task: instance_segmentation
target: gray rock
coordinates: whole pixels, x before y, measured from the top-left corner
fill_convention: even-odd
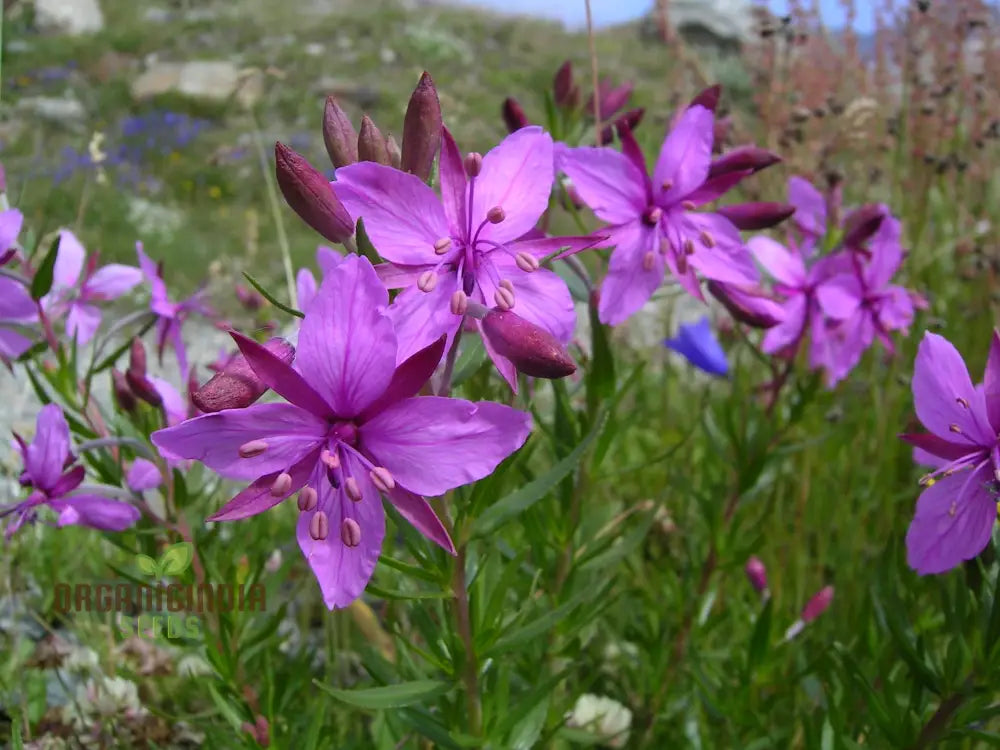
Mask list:
[[[241,71],[234,62],[205,60],[180,63],[155,61],[131,83],[131,91],[133,98],[138,100],[173,92],[195,99],[217,102],[224,102],[236,93],[241,104],[248,105],[253,104],[263,92],[263,77],[260,71],[250,70]]]
[[[98,0],[35,0],[35,17],[38,27],[45,32],[70,35],[74,36],[98,32],[104,28],[104,18]]]
[[[695,41],[724,46],[741,43],[752,34],[752,3],[748,0],[671,0],[668,4],[668,18],[673,28]]]
[[[38,96],[21,98],[17,105],[17,110],[31,115],[39,119],[54,123],[75,131],[82,130],[86,117],[86,111],[82,103],[74,97],[68,95],[63,97],[54,97]]]

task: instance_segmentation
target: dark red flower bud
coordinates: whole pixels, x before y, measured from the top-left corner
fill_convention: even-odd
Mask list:
[[[844,233],[842,244],[846,247],[853,248],[859,247],[876,233],[880,227],[885,217],[885,210],[878,204],[869,204],[857,208],[845,217],[843,225]]]
[[[401,169],[401,165],[402,157],[400,147],[391,133],[386,133],[386,148],[389,156],[390,164],[394,169]]]
[[[514,98],[510,97],[504,100],[502,108],[502,115],[509,132],[513,133],[521,128],[528,126],[530,123],[521,106]]]
[[[391,165],[391,161],[384,136],[374,123],[368,116],[364,115],[362,119],[361,127],[358,139],[358,153],[360,161],[369,161],[388,166]]]
[[[721,84],[716,84],[702,91],[690,102],[689,107],[698,106],[702,106],[714,113],[718,105],[721,95]]]
[[[754,589],[760,594],[768,590],[767,572],[764,564],[757,556],[752,556],[748,560],[745,566],[745,572],[748,579]]]
[[[752,327],[766,329],[774,326],[784,320],[784,312],[779,304],[762,290],[755,288],[745,288],[730,284],[723,284],[716,281],[708,281],[707,286],[708,292],[723,305],[735,320]]]
[[[631,131],[635,129],[642,120],[645,111],[644,108],[638,108],[629,111],[613,121],[610,125],[604,127],[601,131],[601,145],[606,145],[611,143],[614,138],[613,131],[627,128]]]
[[[734,172],[749,171],[751,174],[780,162],[781,157],[765,149],[754,146],[744,146],[729,151],[711,163],[708,175],[708,180],[717,177]]]
[[[746,203],[718,207],[715,212],[725,217],[738,228],[742,230],[760,230],[773,227],[790,217],[795,211],[795,207],[789,204],[770,202],[750,202]]]
[[[424,71],[410,99],[404,120],[401,166],[402,170],[416,175],[422,180],[426,181],[430,175],[435,157],[441,145],[442,131],[442,118],[439,98],[433,81],[428,73]]]
[[[600,97],[598,102],[600,122],[603,122],[610,118],[627,104],[634,87],[634,83],[628,82],[613,88],[605,82],[600,87]],[[592,117],[594,109],[593,94],[586,103],[585,112]]]
[[[492,347],[498,354],[511,360],[517,370],[528,376],[551,379],[565,377],[576,371],[576,366],[562,345],[551,333],[511,312],[493,308],[488,311],[482,321],[482,330]]]
[[[553,82],[553,91],[554,101],[557,107],[572,108],[578,103],[579,91],[574,85],[574,79],[572,61],[566,60],[556,72]]]
[[[129,366],[124,375],[127,384],[133,394],[140,399],[157,408],[162,405],[162,397],[153,385],[146,375],[147,362],[145,349],[140,339],[136,337],[132,340],[130,351]]]
[[[123,411],[130,413],[134,412],[137,406],[137,400],[135,395],[129,386],[124,374],[115,368],[112,368],[111,372],[112,378],[112,389],[115,400],[119,408]]]
[[[221,372],[217,373],[200,388],[192,392],[191,399],[195,406],[203,412],[210,413],[233,408],[244,408],[252,404],[267,391],[267,387],[257,376],[250,365],[241,354],[235,354]],[[295,352],[294,347],[284,339],[276,337],[269,340],[263,345],[276,356],[287,364],[292,362]]]
[[[278,141],[275,146],[276,180],[287,203],[303,221],[329,241],[339,243],[350,237],[354,229],[354,223],[349,214],[337,198],[325,176],[317,170],[302,156]]]
[[[346,113],[342,110],[334,97],[330,96],[326,100],[323,119],[323,136],[327,152],[334,167],[338,168],[358,161],[357,140],[358,136]]]
[[[726,146],[728,146],[733,127],[733,122],[730,116],[715,118],[713,125],[713,146],[712,150],[713,154],[718,154],[722,152]]]
[[[237,284],[235,288],[235,293],[238,300],[245,309],[251,312],[257,312],[263,305],[264,299],[256,290],[252,290],[241,284]]]

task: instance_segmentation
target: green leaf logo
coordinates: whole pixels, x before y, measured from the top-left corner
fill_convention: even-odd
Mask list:
[[[188,542],[182,542],[170,546],[164,552],[159,561],[155,560],[151,557],[144,554],[137,554],[136,559],[137,566],[144,575],[160,578],[167,576],[179,576],[189,567],[193,558],[193,545]]]

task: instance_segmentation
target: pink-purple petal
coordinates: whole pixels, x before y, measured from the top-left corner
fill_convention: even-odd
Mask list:
[[[909,565],[921,575],[943,573],[978,555],[987,546],[997,515],[996,498],[985,485],[993,486],[992,469],[984,463],[971,472],[963,471],[941,478],[922,492],[918,500],[915,515],[906,535],[907,559]]]
[[[296,275],[296,293],[298,306],[299,310],[305,312],[315,297],[317,290],[317,285],[315,277],[311,271],[306,268],[301,268]]]
[[[54,486],[61,476],[65,462],[70,453],[70,436],[69,427],[59,405],[49,404],[41,408],[36,419],[36,430],[33,440],[27,447],[25,455],[25,469],[36,487],[43,490],[49,490]]]
[[[438,516],[424,498],[397,486],[389,494],[389,499],[400,514],[428,539],[437,544],[452,555],[457,554],[453,542]]]
[[[989,424],[983,392],[974,388],[965,364],[955,347],[940,335],[926,332],[918,350],[915,362],[912,386],[916,413],[922,424],[940,438],[959,445],[990,445],[997,439]]]
[[[461,235],[466,225],[467,180],[464,168],[462,156],[453,137],[447,128],[442,128],[442,138],[439,167],[441,198],[444,210],[454,234]]]
[[[326,421],[292,404],[273,403],[255,405],[242,409],[232,409],[196,417],[179,425],[154,432],[150,438],[166,459],[197,459],[221,475],[233,479],[252,480],[266,474],[285,470],[308,454],[326,437],[329,427]],[[262,439],[268,447],[259,455],[243,459],[239,454],[239,446]]]
[[[806,271],[804,263],[800,255],[790,250],[773,239],[764,235],[758,235],[750,239],[746,244],[747,248],[766,271],[777,281],[790,287],[799,288],[806,283]]]
[[[366,420],[391,405],[401,400],[415,396],[430,379],[444,354],[448,338],[444,334],[436,341],[412,355],[396,367],[386,391],[359,416],[359,420]]]
[[[317,416],[328,416],[332,415],[330,400],[321,396],[301,374],[263,345],[234,331],[229,332],[256,376],[271,389],[291,403]],[[300,345],[299,354],[305,348]],[[314,313],[310,317],[315,320]],[[302,335],[300,331],[300,343]]]
[[[143,458],[136,458],[126,476],[126,483],[129,488],[136,492],[142,492],[154,489],[160,486],[163,482],[163,477],[158,467],[152,462]]]
[[[316,470],[319,463],[319,445],[289,467],[269,473],[258,478],[207,519],[212,522],[241,520],[268,510],[301,489]],[[277,494],[272,493],[272,487],[279,474],[286,471],[292,479],[286,490]]]
[[[21,211],[15,208],[0,211],[0,254],[14,246],[23,225],[23,215]]]
[[[143,278],[143,272],[138,268],[121,264],[109,264],[97,270],[93,275],[88,278],[83,286],[82,298],[92,300],[113,300],[128,292],[140,283]]]
[[[318,492],[318,504],[315,510],[300,513],[296,530],[298,543],[318,582],[326,605],[330,609],[346,607],[361,595],[375,570],[385,533],[385,516],[380,497],[363,466],[348,453],[343,459],[343,464],[349,473],[356,478],[363,498],[359,503],[348,500],[342,488],[334,491],[326,477],[325,470],[318,468],[308,483]],[[356,547],[348,547],[342,541],[340,531],[342,523],[347,517],[357,522],[361,530],[360,544]],[[313,516],[320,511],[326,513],[329,520],[329,534],[325,540],[314,540],[309,532]]]
[[[822,194],[808,181],[801,177],[793,176],[788,179],[788,202],[796,207],[796,212],[793,216],[793,221],[801,231],[813,237],[821,236],[825,233],[827,220],[826,200]]]
[[[52,503],[54,509],[59,511],[58,526],[81,525],[104,531],[123,531],[136,523],[141,516],[140,510],[130,504],[90,493],[71,496]]]
[[[994,329],[991,339],[987,362],[984,373],[983,388],[986,409],[990,424],[994,431],[1000,434],[1000,331]]]
[[[389,308],[388,312],[400,344],[396,354],[396,363],[400,364],[445,335],[451,342],[462,321],[462,317],[451,312],[450,305],[451,296],[458,288],[458,278],[454,272],[439,274],[436,287],[429,292],[423,292],[415,285],[400,293]]]
[[[492,262],[499,279],[506,280],[513,284],[515,300],[514,312],[519,316],[547,330],[563,343],[568,343],[572,337],[576,321],[576,314],[573,300],[565,281],[557,274],[546,269],[539,269],[529,272],[521,270],[512,258],[501,253],[492,253],[486,262]],[[477,280],[487,300],[493,299],[496,289],[491,276],[484,273]]]
[[[450,226],[441,202],[430,187],[417,177],[373,162],[361,162],[338,169],[332,187],[336,195],[354,219],[363,218],[366,233],[382,257],[396,263],[413,265],[435,261],[434,244],[439,239],[450,236]]]
[[[75,286],[80,277],[85,259],[86,251],[80,242],[70,230],[60,230],[60,238],[58,243],[56,260],[53,269],[52,293],[56,293]]]
[[[558,149],[557,167],[568,176],[580,197],[599,219],[610,224],[624,224],[637,219],[649,204],[644,183],[649,179],[629,158],[611,148],[581,147]]]
[[[498,464],[523,444],[532,428],[530,415],[501,404],[435,397],[418,397],[402,401],[384,411],[362,426],[360,432],[362,443],[371,456],[392,473],[398,485],[418,494],[432,496],[440,495],[452,488],[476,481],[491,473]]]
[[[805,334],[807,299],[805,295],[795,294],[783,303],[783,307],[785,316],[783,320],[768,330],[764,336],[761,345],[762,351],[768,354],[776,354],[799,342]]]
[[[864,291],[856,276],[848,273],[832,276],[816,288],[816,298],[824,314],[835,320],[846,320],[856,314],[863,300]]]
[[[12,279],[0,276],[0,321],[9,322],[19,322],[26,323],[37,319],[37,307],[24,285]]]
[[[705,182],[710,168],[713,139],[713,113],[703,106],[697,105],[686,109],[663,142],[658,160],[653,173],[653,190],[659,204],[666,206],[682,200]],[[669,189],[664,189],[665,184],[669,185]]]
[[[71,341],[75,336],[78,346],[84,346],[94,337],[101,323],[101,312],[96,306],[75,302],[70,304],[66,320],[66,335]]]
[[[26,337],[14,331],[0,328],[0,359],[5,359],[10,360],[18,358],[28,350],[32,345],[32,341]]]
[[[509,135],[484,156],[481,171],[475,182],[471,214],[473,235],[492,208],[500,206],[506,215],[503,221],[497,224],[486,223],[479,237],[501,244],[515,240],[533,228],[547,208],[554,176],[554,152],[552,138],[538,126],[528,126]]]
[[[300,329],[296,362],[300,371],[308,374],[309,382],[340,417],[349,418],[360,413],[384,392],[392,377],[397,361],[397,336],[387,312],[388,292],[379,280],[371,264],[366,258],[351,254],[324,279],[307,316],[303,320]]]
[[[601,322],[608,325],[618,325],[640,309],[650,298],[663,281],[666,266],[663,256],[659,251],[659,232],[653,227],[647,226],[640,221],[634,221],[628,224],[603,230],[609,235],[608,243],[616,245],[610,257],[608,272],[601,284],[598,311]],[[654,261],[648,270],[644,259],[650,252]]]

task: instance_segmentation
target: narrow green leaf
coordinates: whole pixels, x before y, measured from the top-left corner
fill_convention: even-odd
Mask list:
[[[54,278],[54,267],[57,259],[60,235],[58,233],[53,240],[49,250],[32,279],[30,290],[31,297],[36,301],[48,294],[52,286]]]
[[[413,600],[446,599],[452,597],[452,593],[444,591],[422,591],[408,592],[397,590],[384,589],[370,582],[367,587],[367,592],[378,597],[389,600]]]
[[[586,600],[595,595],[595,589],[586,589],[565,603],[539,617],[531,618],[529,623],[523,627],[510,632],[484,651],[483,657],[494,657],[511,650],[546,633],[566,617]]]
[[[494,532],[514,517],[523,512],[540,500],[574,469],[591,443],[603,428],[605,420],[601,418],[596,421],[592,430],[576,447],[572,452],[556,464],[545,474],[504,497],[485,509],[472,525],[472,536],[485,536]]]
[[[592,555],[585,556],[578,564],[578,569],[583,570],[589,568],[598,570],[611,568],[630,554],[639,546],[646,537],[653,522],[654,513],[646,513],[640,523],[625,536],[613,538],[607,548],[600,548]]]
[[[586,390],[588,414],[595,415],[600,405],[613,396],[615,388],[615,376],[614,359],[607,336],[607,327],[602,324],[599,319],[596,304],[588,305],[591,333],[592,360],[586,374]]]
[[[203,682],[207,687],[214,703],[220,713],[230,724],[237,732],[240,732],[242,724],[245,720],[241,716],[239,711],[221,695],[210,679]]]
[[[766,653],[769,646],[772,625],[773,599],[768,598],[761,611],[756,618],[748,646],[747,663],[747,674],[751,675]]]
[[[452,688],[450,684],[435,680],[419,680],[372,688],[349,690],[333,688],[324,684],[318,680],[313,680],[314,684],[333,697],[349,705],[361,708],[374,710],[409,706],[438,697]]]
[[[274,306],[286,313],[300,318],[304,318],[304,313],[280,302],[271,294],[252,276],[244,270],[243,275],[247,280],[264,298]]]
[[[539,700],[535,701],[530,711],[514,728],[511,732],[509,742],[506,746],[516,750],[530,750],[535,747],[546,721],[549,705],[549,696],[545,695]]]

